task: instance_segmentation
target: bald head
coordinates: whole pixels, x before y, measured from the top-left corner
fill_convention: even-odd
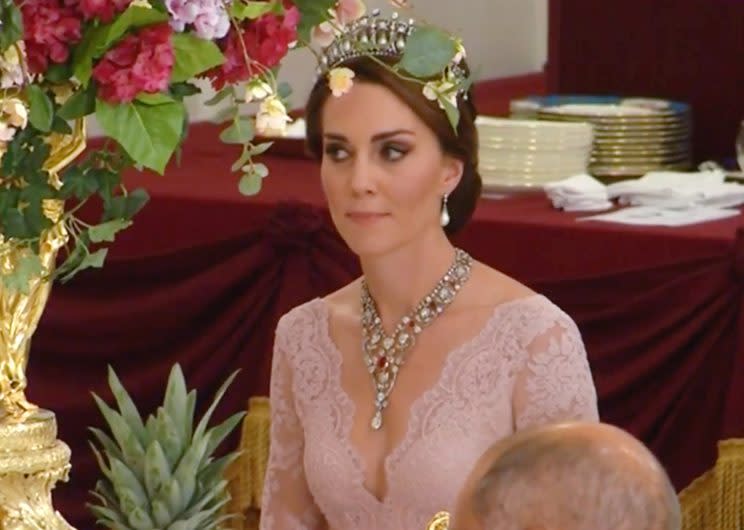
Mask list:
[[[677,530],[681,525],[679,507],[676,494],[665,472],[654,456],[637,440],[623,431],[608,425],[593,423],[568,423],[548,426],[521,432],[498,443],[483,455],[470,476],[461,494],[453,521],[454,530]]]

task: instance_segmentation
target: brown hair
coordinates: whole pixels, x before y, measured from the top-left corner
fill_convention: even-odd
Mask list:
[[[422,85],[405,80],[370,58],[362,57],[347,61],[344,66],[351,68],[355,73],[355,80],[376,84],[386,87],[410,108],[436,135],[443,152],[462,161],[464,165],[462,176],[457,186],[448,197],[448,207],[450,215],[450,222],[445,228],[446,235],[452,235],[464,226],[471,217],[481,193],[482,183],[478,170],[478,138],[475,120],[477,113],[474,105],[472,92],[468,92],[467,99],[462,95],[458,96],[458,106],[460,117],[456,133],[444,112],[437,103],[429,100],[422,94]],[[307,146],[310,153],[318,159],[322,158],[323,146],[322,109],[330,94],[327,79],[324,75],[317,81],[310,94],[306,107],[307,137]]]

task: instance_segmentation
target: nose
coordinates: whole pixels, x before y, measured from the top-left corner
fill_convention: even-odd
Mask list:
[[[373,162],[365,155],[361,153],[355,157],[354,162],[351,168],[350,183],[351,189],[354,195],[361,196],[375,193],[377,180],[376,175],[376,168]]]

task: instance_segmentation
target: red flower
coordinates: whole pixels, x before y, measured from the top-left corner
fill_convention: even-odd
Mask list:
[[[75,9],[69,5],[70,1],[56,0],[27,0],[21,3],[24,31],[24,39],[26,47],[29,65],[29,70],[33,73],[42,73],[47,69],[49,60],[55,63],[65,63],[69,56],[69,48],[81,39],[81,20]]]
[[[240,37],[233,27],[226,38],[223,52],[226,61],[221,65],[209,71],[206,75],[211,81],[214,88],[219,90],[228,84],[232,84],[249,79],[262,71],[254,65],[245,63],[243,48],[240,43],[241,36],[250,60],[259,64],[266,68],[270,68],[277,65],[287,54],[290,44],[297,40],[297,26],[300,20],[300,14],[295,5],[287,8],[283,17],[268,13],[257,20],[244,23]]]
[[[86,20],[97,18],[106,23],[110,22],[116,15],[124,11],[133,0],[79,0],[79,8]]]
[[[166,23],[145,27],[137,33],[128,35],[113,48],[107,52],[93,70],[93,78],[99,83],[99,95],[102,99],[111,103],[123,103],[132,101],[140,92],[155,93],[167,89],[174,62],[174,54],[171,41],[172,28]]]

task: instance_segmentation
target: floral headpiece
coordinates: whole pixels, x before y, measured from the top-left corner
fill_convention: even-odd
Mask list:
[[[334,39],[315,39],[325,45],[320,57],[319,74],[327,76],[330,89],[336,97],[342,95],[350,90],[353,84],[354,71],[344,66],[348,61],[362,57],[380,59],[379,63],[403,78],[421,84],[424,95],[437,103],[446,112],[455,130],[459,119],[456,100],[460,95],[466,99],[471,80],[463,63],[466,53],[461,40],[438,28],[416,22],[412,19],[403,20],[397,12],[389,18],[381,18],[379,9],[375,9],[370,16],[362,14],[344,24],[338,16],[319,28],[333,31]]]

